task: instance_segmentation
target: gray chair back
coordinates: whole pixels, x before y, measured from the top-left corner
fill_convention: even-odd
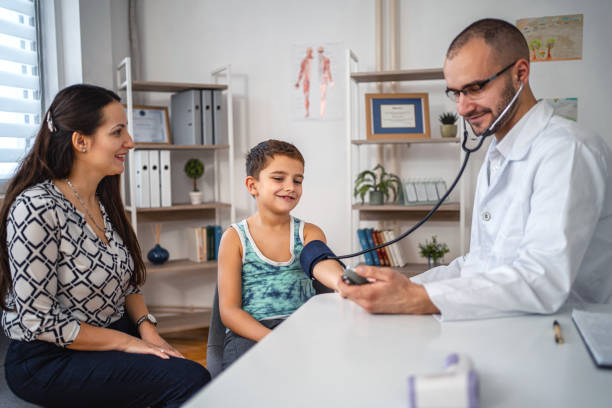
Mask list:
[[[206,357],[207,368],[212,378],[214,378],[222,371],[222,367],[224,347],[224,343],[226,328],[223,323],[220,316],[218,294],[218,288],[216,284],[215,289],[208,337]]]
[[[219,308],[218,287],[216,284],[215,289],[208,338],[206,358],[207,368],[212,378],[214,378],[222,371],[222,367],[224,348],[224,344],[226,328],[221,320]],[[317,294],[330,293],[334,291],[330,289],[316,280],[313,280],[313,286]]]

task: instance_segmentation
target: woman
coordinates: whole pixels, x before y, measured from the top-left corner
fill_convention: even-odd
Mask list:
[[[159,336],[139,290],[145,279],[145,269],[137,239],[125,215],[119,191],[119,175],[123,172],[126,153],[135,146],[127,130],[127,118],[118,96],[112,92],[92,85],[73,85],[59,92],[45,116],[33,147],[10,182],[0,215],[0,306],[4,309],[2,324],[11,341],[5,363],[8,386],[21,398],[40,405],[63,407],[125,406],[136,407],[177,407],[211,379],[208,373],[200,364],[187,360]]]

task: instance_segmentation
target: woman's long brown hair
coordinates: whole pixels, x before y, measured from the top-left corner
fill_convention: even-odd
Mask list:
[[[5,310],[9,310],[6,300],[13,287],[13,283],[10,269],[7,239],[7,219],[12,205],[18,195],[29,187],[47,180],[64,179],[69,175],[74,163],[74,149],[72,143],[72,135],[75,130],[86,135],[92,135],[103,122],[103,108],[114,101],[120,101],[119,96],[113,92],[93,85],[79,84],[62,89],[55,97],[43,120],[32,148],[20,164],[18,170],[9,183],[0,213],[0,307]],[[105,176],[97,186],[96,194],[105,208],[113,227],[129,250],[134,262],[134,270],[129,282],[135,286],[141,286],[145,280],[145,268],[137,238],[126,216],[120,194],[119,175]],[[47,122],[47,118],[51,119],[53,132]]]

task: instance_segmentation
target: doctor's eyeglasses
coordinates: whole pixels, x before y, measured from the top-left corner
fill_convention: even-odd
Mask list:
[[[512,63],[501,70],[487,79],[482,81],[476,81],[467,85],[460,90],[457,90],[449,88],[446,89],[445,93],[450,100],[458,104],[460,98],[460,94],[463,93],[467,99],[474,100],[480,98],[482,95],[483,88],[490,82],[498,77],[516,64],[517,60]]]

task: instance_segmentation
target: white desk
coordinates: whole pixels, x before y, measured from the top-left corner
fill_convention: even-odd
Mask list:
[[[334,294],[315,296],[286,321],[186,404],[185,407],[403,407],[408,407],[407,375],[431,373],[442,370],[446,355],[461,351],[471,357],[480,379],[480,399],[482,407],[612,407],[612,370],[597,369],[576,330],[567,310],[554,316],[529,316],[462,322],[440,322],[431,316],[369,315],[357,305]],[[556,318],[561,325],[566,344],[558,345],[554,342],[552,323]]]

